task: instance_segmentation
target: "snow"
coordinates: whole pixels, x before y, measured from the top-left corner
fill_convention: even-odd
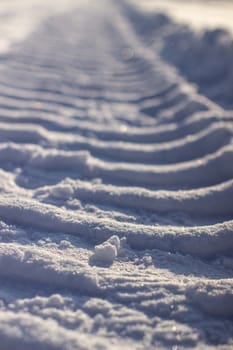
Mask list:
[[[233,166],[233,95],[232,35],[217,26],[232,30],[225,20],[209,23],[209,17],[218,10],[220,5],[167,0],[163,2],[122,0],[83,1],[2,0],[0,6],[0,71],[0,330],[1,348],[5,350],[32,349],[173,349],[231,349],[233,345]],[[221,12],[228,16],[231,5],[221,1]],[[205,15],[194,16],[194,7]],[[208,15],[202,10],[210,8]]]
[[[109,263],[113,263],[114,259],[118,256],[120,249],[120,245],[121,245],[119,237],[115,235],[116,236],[112,236],[107,240],[101,244],[95,246],[95,253],[93,257],[93,258],[97,260],[102,261]]]
[[[141,6],[148,11],[164,11],[175,18],[176,20],[189,25],[195,30],[199,30],[205,28],[214,29],[218,27],[226,29],[233,33],[233,26],[232,21],[233,5],[231,0],[220,0],[222,1],[210,0],[206,1],[200,0],[194,0],[188,1],[178,0],[174,1],[170,0],[157,1],[153,0],[141,0],[139,2],[132,0],[136,4]]]

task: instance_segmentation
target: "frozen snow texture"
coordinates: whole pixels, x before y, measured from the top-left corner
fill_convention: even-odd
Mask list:
[[[34,16],[38,11],[38,21],[29,24],[17,45],[0,57],[0,339],[2,349],[148,349],[207,348],[231,349],[233,345],[233,269],[233,113],[229,109],[232,104],[232,46],[230,36],[220,30],[198,34],[175,23],[164,14],[147,13],[131,6],[128,1],[103,0],[98,2],[88,0],[47,2],[36,0],[19,2]],[[14,16],[20,11],[13,0],[3,2],[11,15],[13,8]],[[8,20],[2,16],[0,25]]]

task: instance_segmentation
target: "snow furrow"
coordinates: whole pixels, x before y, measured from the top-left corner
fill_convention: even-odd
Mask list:
[[[108,205],[121,208],[130,209],[145,210],[154,213],[182,212],[199,216],[206,215],[228,215],[232,216],[233,210],[231,204],[233,192],[233,181],[231,181],[203,189],[176,191],[151,191],[146,189],[134,187],[124,187],[108,185],[96,184],[80,181],[76,181],[68,180],[53,186],[43,187],[38,189],[35,193],[35,197],[55,198],[59,198],[59,200],[76,199],[83,201],[104,204],[108,203]]]
[[[124,142],[99,141],[88,137],[66,135],[62,133],[48,132],[40,126],[36,127],[29,124],[26,126],[21,126],[21,124],[16,124],[12,126],[6,123],[0,123],[0,135],[1,139],[6,141],[41,144],[46,142],[48,145],[56,143],[58,148],[74,150],[79,149],[88,150],[94,155],[101,158],[106,157],[116,160],[121,161],[149,163],[175,163],[194,159],[215,151],[230,140],[233,134],[233,127],[229,124],[219,124],[213,125],[206,130],[192,137],[190,136],[174,142],[161,143],[157,144],[137,145]]]
[[[41,204],[31,200],[20,200],[3,197],[0,206],[1,211],[0,215],[1,219],[12,224],[17,224],[21,226],[34,227],[38,230],[56,232],[63,232],[74,235],[88,241],[100,242],[108,238],[117,233],[121,237],[126,237],[129,244],[132,248],[141,249],[160,249],[168,251],[177,251],[183,254],[187,254],[207,258],[216,256],[220,254],[225,255],[232,254],[233,243],[232,226],[232,221],[216,225],[200,227],[163,227],[149,226],[118,222],[113,220],[95,218],[89,215],[81,214],[77,214],[46,204]]]

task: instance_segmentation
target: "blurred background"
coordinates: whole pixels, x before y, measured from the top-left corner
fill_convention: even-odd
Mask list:
[[[176,19],[188,24],[198,29],[203,28],[212,28],[221,27],[230,31],[233,33],[233,0],[139,0],[132,0],[133,3],[142,7],[148,11],[159,10],[165,11]]]

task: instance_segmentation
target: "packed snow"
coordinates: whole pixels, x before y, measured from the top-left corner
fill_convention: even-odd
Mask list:
[[[0,350],[139,349],[215,349],[230,350],[233,346],[233,42],[226,26],[194,30],[193,23],[185,24],[178,21],[180,5],[178,0],[176,13],[171,12],[171,1],[162,2],[123,0],[118,1],[62,0],[52,2],[39,0],[2,0],[0,6],[1,23],[0,58]]]

